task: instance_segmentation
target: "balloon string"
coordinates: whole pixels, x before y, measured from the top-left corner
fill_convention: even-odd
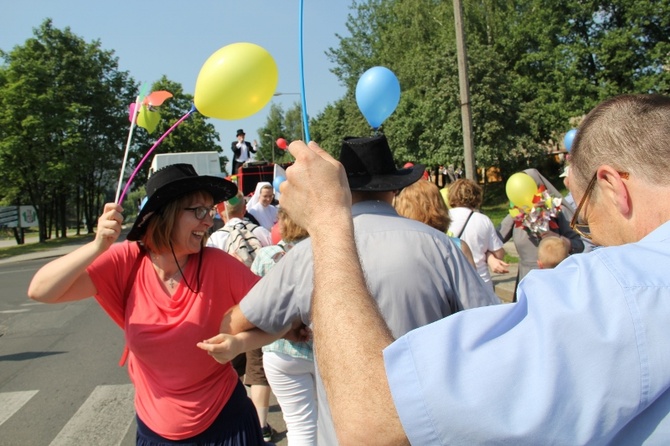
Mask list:
[[[132,112],[131,123],[128,136],[126,145],[120,174],[116,193],[115,198],[115,202],[119,203],[119,196],[121,191],[121,187],[123,183],[123,178],[126,166],[128,155],[129,149],[131,142],[134,130],[136,123],[136,117],[139,110],[140,102],[140,95],[136,97],[135,107]]]
[[[308,117],[306,103],[305,91],[304,68],[303,39],[303,4],[303,0],[300,0],[299,7],[299,20],[300,24],[299,29],[299,42],[301,82],[302,115],[304,134],[305,142],[309,142],[310,138],[308,126]]]
[[[162,141],[180,124],[186,119],[195,111],[197,110],[193,107],[174,124],[161,136],[147,152],[140,161],[128,180],[121,196],[117,202],[119,204],[121,204],[132,181],[136,175],[143,164],[149,156]]]

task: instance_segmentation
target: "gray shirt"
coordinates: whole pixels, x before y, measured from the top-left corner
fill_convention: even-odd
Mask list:
[[[446,234],[417,221],[398,216],[393,207],[387,203],[376,201],[365,201],[353,205],[352,209],[357,247],[370,292],[378,302],[382,315],[396,338],[417,327],[431,323],[463,309],[500,303],[499,299],[483,281]],[[298,244],[262,279],[250,291],[239,305],[247,320],[266,332],[279,332],[299,316],[305,324],[310,325],[311,298],[313,279],[313,265],[311,241],[307,239]],[[318,444],[323,445],[337,444],[324,389],[317,372],[317,385],[319,420],[318,425]]]

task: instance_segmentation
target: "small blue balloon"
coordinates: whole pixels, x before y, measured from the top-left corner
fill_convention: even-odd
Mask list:
[[[565,134],[564,141],[564,145],[567,152],[570,152],[572,147],[573,141],[577,133],[577,129],[571,129]]]
[[[385,67],[377,66],[369,69],[361,76],[357,84],[356,91],[356,100],[360,110],[372,128],[377,129],[395,111],[400,99],[400,87],[398,79],[392,71]]]
[[[280,188],[280,186],[286,179],[282,176],[278,176],[274,178],[273,182],[273,186],[275,190],[275,191],[279,192]]]

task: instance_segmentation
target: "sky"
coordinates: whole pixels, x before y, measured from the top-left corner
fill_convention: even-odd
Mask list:
[[[243,128],[249,141],[267,139],[256,130],[264,125],[272,103],[281,105],[285,111],[301,99],[299,30],[300,26],[300,0],[193,0],[188,2],[169,0],[118,1],[73,0],[0,0],[0,49],[7,51],[33,37],[33,31],[47,18],[52,18],[55,29],[69,27],[73,33],[88,42],[100,40],[102,50],[114,50],[121,71],[127,71],[137,82],[151,84],[163,76],[182,85],[184,92],[193,95],[199,72],[207,58],[223,46],[239,42],[250,42],[265,48],[273,57],[278,67],[279,79],[276,91],[283,94],[275,97],[261,110],[248,118],[237,120],[210,119],[220,136],[224,155],[231,157],[230,143],[235,140],[236,130]],[[336,35],[349,36],[346,25],[350,2],[334,0],[308,0],[303,5],[303,57],[306,107],[309,117],[315,116],[344,95],[345,89],[330,70],[333,66],[324,53],[330,48],[337,48],[339,41]]]

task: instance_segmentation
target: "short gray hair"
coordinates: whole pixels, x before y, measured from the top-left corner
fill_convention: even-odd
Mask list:
[[[578,129],[571,152],[572,162],[572,174],[579,187],[583,189],[599,167],[606,164],[616,169],[658,184],[670,184],[670,97],[657,94],[641,94],[616,96],[601,103],[588,114]]]

